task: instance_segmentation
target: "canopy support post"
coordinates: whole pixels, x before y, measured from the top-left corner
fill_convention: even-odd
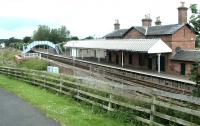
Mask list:
[[[122,68],[124,65],[124,61],[123,50],[122,52],[122,62],[121,60],[122,64]]]
[[[81,55],[83,61],[83,49],[81,49]]]
[[[158,73],[160,73],[160,58],[161,54],[157,54],[158,58],[157,56],[158,60],[157,58],[158,69]]]
[[[97,50],[98,63],[100,62],[100,50]]]

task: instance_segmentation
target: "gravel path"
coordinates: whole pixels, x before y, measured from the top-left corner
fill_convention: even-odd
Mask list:
[[[5,89],[0,88],[0,126],[59,126],[61,125],[57,122],[53,120],[48,118],[42,113],[24,101],[17,96],[4,90]]]

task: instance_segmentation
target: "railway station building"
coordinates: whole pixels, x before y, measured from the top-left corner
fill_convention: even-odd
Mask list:
[[[178,24],[162,25],[159,16],[156,20],[154,26],[152,26],[152,20],[149,15],[146,15],[144,19],[142,19],[142,26],[133,26],[127,29],[120,29],[120,25],[118,19],[114,24],[114,31],[105,35],[102,39],[96,40],[87,40],[71,41],[66,43],[65,46],[66,48],[70,48],[71,50],[70,56],[87,60],[90,59],[94,59],[98,62],[106,63],[121,67],[125,67],[133,69],[146,70],[151,71],[164,72],[172,74],[180,75],[184,75],[188,76],[190,73],[191,67],[198,58],[200,58],[200,51],[196,50],[195,49],[196,34],[197,34],[187,22],[187,12],[188,8],[184,6],[184,2],[178,9]]]

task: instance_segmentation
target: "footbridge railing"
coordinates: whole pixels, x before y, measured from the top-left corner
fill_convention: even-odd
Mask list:
[[[50,47],[54,48],[57,54],[60,54],[61,50],[60,51],[60,47],[57,47],[59,46],[51,42],[47,41],[33,41],[33,42],[25,46],[23,46],[23,54],[27,53],[28,52],[33,48],[39,45],[46,45]]]

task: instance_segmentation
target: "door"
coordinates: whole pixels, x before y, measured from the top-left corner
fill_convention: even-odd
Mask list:
[[[185,75],[185,72],[186,68],[184,67],[186,67],[185,64],[186,63],[181,63],[181,75]]]
[[[116,55],[116,63],[118,66],[119,62],[119,57],[120,56]]]
[[[129,64],[132,64],[132,54],[129,54]]]
[[[165,56],[161,56],[160,59],[160,69],[161,71],[165,71]]]
[[[152,70],[152,58],[148,58],[148,69]]]
[[[111,52],[108,52],[109,57],[108,55],[109,58],[109,62],[112,62],[111,56]]]

